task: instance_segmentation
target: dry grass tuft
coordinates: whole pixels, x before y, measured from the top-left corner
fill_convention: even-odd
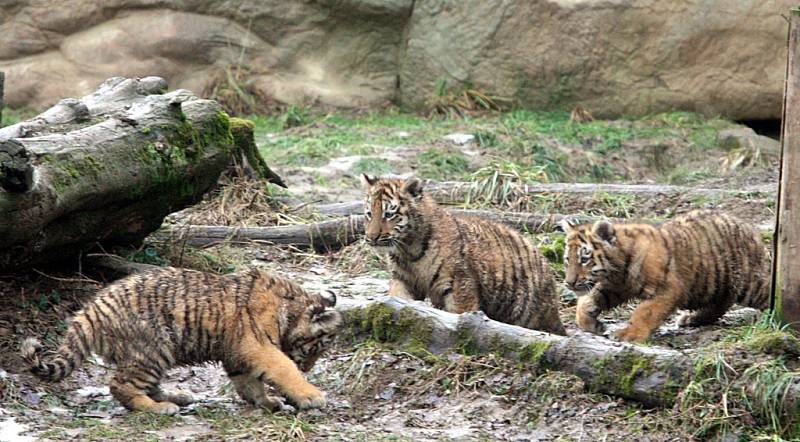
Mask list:
[[[496,96],[491,96],[479,90],[467,87],[459,91],[448,90],[446,82],[441,81],[437,84],[435,96],[428,101],[429,115],[439,115],[449,117],[463,117],[469,114],[491,111],[500,111],[509,108],[510,100]]]
[[[269,186],[265,181],[242,177],[221,177],[219,188],[198,204],[183,211],[178,215],[173,217],[182,223],[196,225],[247,226],[269,226],[281,223],[282,217],[281,213],[282,205],[276,202],[271,193]]]
[[[570,122],[575,123],[586,123],[594,121],[594,118],[592,114],[582,106],[576,106],[572,111],[570,115]]]
[[[252,71],[249,67],[239,65],[235,66],[227,66],[218,70],[208,82],[202,92],[203,97],[218,101],[230,115],[271,114],[281,112],[284,106],[255,84],[255,76],[264,73]]]

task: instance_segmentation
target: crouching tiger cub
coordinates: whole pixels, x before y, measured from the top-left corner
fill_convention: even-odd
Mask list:
[[[128,409],[173,414],[193,400],[187,393],[166,393],[159,388],[159,383],[166,370],[173,366],[208,361],[221,361],[237,392],[244,400],[254,405],[274,409],[280,406],[280,399],[266,395],[264,382],[269,382],[288,397],[299,408],[323,407],[326,402],[324,395],[306,380],[300,370],[309,370],[332,339],[341,322],[341,315],[332,308],[336,301],[334,293],[310,294],[294,283],[258,270],[223,276],[176,268],[166,268],[130,276],[103,289],[89,305],[74,316],[62,343],[56,352],[45,352],[37,340],[30,337],[22,343],[21,353],[35,375],[48,381],[58,381],[70,374],[92,351],[117,364],[116,374],[110,384],[111,394]]]
[[[503,322],[564,335],[565,331],[558,315],[556,286],[552,270],[533,244],[516,231],[504,225],[476,218],[457,217],[440,207],[425,193],[420,180],[379,178],[364,175],[366,190],[365,212],[366,222],[366,241],[376,249],[389,253],[393,276],[389,291],[390,295],[419,300],[429,297],[434,307],[456,313],[481,310],[490,318]]]
[[[616,224],[606,221],[580,225],[563,222],[562,226],[567,233],[564,261],[566,268],[565,284],[579,294],[576,321],[581,329],[598,333],[602,332],[602,324],[596,320],[600,313],[631,299],[643,299],[632,315],[628,326],[615,334],[623,341],[643,341],[678,308],[692,311],[679,319],[680,326],[695,326],[713,323],[734,303],[757,308],[767,308],[769,284],[769,260],[764,246],[755,232],[733,217],[706,211],[694,211],[657,226],[642,224]]]

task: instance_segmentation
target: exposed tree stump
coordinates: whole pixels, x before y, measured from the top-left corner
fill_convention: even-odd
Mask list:
[[[134,244],[159,227],[165,215],[197,202],[216,182],[221,172],[239,155],[229,128],[229,119],[216,102],[197,98],[190,91],[178,90],[166,93],[167,83],[161,78],[150,77],[142,79],[112,78],[103,83],[97,91],[80,99],[65,99],[33,119],[0,129],[0,269],[16,268],[24,265],[66,258],[99,242],[105,245]]]

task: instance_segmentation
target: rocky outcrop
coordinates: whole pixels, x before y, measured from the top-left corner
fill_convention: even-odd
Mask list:
[[[511,98],[525,107],[569,109],[579,103],[597,116],[636,115],[679,109],[742,119],[779,118],[785,60],[786,21],[780,16],[796,3],[792,0],[673,0],[422,0],[226,0],[65,0],[57,3],[34,0],[5,0],[0,8],[0,70],[7,73],[6,97],[9,107],[50,105],[59,97],[84,95],[109,76],[164,76],[175,86],[200,91],[221,72],[236,66],[246,69],[255,87],[283,102],[351,107],[375,106],[392,99],[411,108],[423,107],[441,85],[456,91],[470,85],[488,94]]]
[[[379,104],[394,97],[398,68],[398,54],[406,21],[411,12],[412,0],[331,0],[309,1],[285,0],[111,0],[100,2],[89,0],[66,0],[55,2],[32,0],[7,0],[0,3],[0,70],[7,74],[7,104],[11,107],[27,106],[40,107],[51,104],[63,96],[79,96],[87,93],[108,77],[160,75],[176,87],[202,92],[208,80],[230,68],[245,67],[256,85],[281,101],[339,106],[365,106]]]
[[[797,2],[790,0],[671,0],[501,0],[490,2],[479,0],[429,0],[416,3],[408,28],[408,40],[400,72],[400,96],[403,103],[414,105],[424,102],[439,81],[457,86],[465,83],[497,95],[515,98],[525,106],[537,108],[570,108],[579,103],[597,115],[639,115],[675,109],[688,110],[740,119],[779,118],[785,65],[787,24],[782,17]]]

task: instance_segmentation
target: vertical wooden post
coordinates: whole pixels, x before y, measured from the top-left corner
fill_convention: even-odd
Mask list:
[[[790,325],[796,330],[800,330],[800,7],[792,9],[790,15],[787,62],[783,110],[781,143],[782,147],[775,232],[774,237],[774,256],[772,280],[772,305],[779,318]]]
[[[2,113],[4,106],[4,72],[0,71],[0,127],[3,127]]]

